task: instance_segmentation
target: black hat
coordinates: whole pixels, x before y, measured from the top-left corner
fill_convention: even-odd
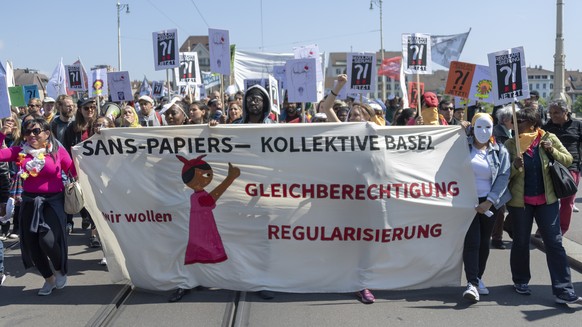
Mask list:
[[[86,97],[88,98],[82,98],[78,100],[77,105],[80,108],[90,103],[96,103],[96,99],[94,98],[90,98]]]

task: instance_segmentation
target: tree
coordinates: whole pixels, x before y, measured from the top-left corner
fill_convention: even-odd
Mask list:
[[[582,113],[582,96],[577,96],[572,108],[574,113]]]

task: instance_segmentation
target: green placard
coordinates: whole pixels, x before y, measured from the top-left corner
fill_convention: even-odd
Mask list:
[[[12,106],[21,107],[25,106],[27,105],[25,101],[24,95],[24,91],[22,86],[14,86],[9,88],[8,87],[11,104]]]

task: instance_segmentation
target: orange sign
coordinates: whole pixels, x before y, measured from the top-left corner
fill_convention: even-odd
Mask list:
[[[422,81],[420,84],[420,88],[419,85],[415,82],[409,82],[408,85],[408,93],[409,107],[412,108],[418,108],[417,105],[418,93],[419,91],[421,96],[424,92],[424,84]]]
[[[457,61],[452,61],[450,67],[446,85],[444,93],[447,94],[463,98],[468,98],[469,96],[471,86],[476,65]]]

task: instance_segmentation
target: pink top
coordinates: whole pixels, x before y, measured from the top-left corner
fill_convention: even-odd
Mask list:
[[[61,146],[59,146],[58,152],[54,159],[51,155],[45,155],[45,163],[44,167],[36,177],[30,176],[23,181],[23,191],[31,193],[56,193],[64,190],[64,186],[61,172],[69,173],[72,177],[76,178],[76,171],[72,160],[67,151]],[[0,149],[0,162],[6,162],[17,161],[19,154],[22,150],[22,146],[12,146],[12,147]],[[24,160],[24,164],[34,158],[30,155],[27,155]],[[5,140],[5,135],[0,132],[0,144]]]

